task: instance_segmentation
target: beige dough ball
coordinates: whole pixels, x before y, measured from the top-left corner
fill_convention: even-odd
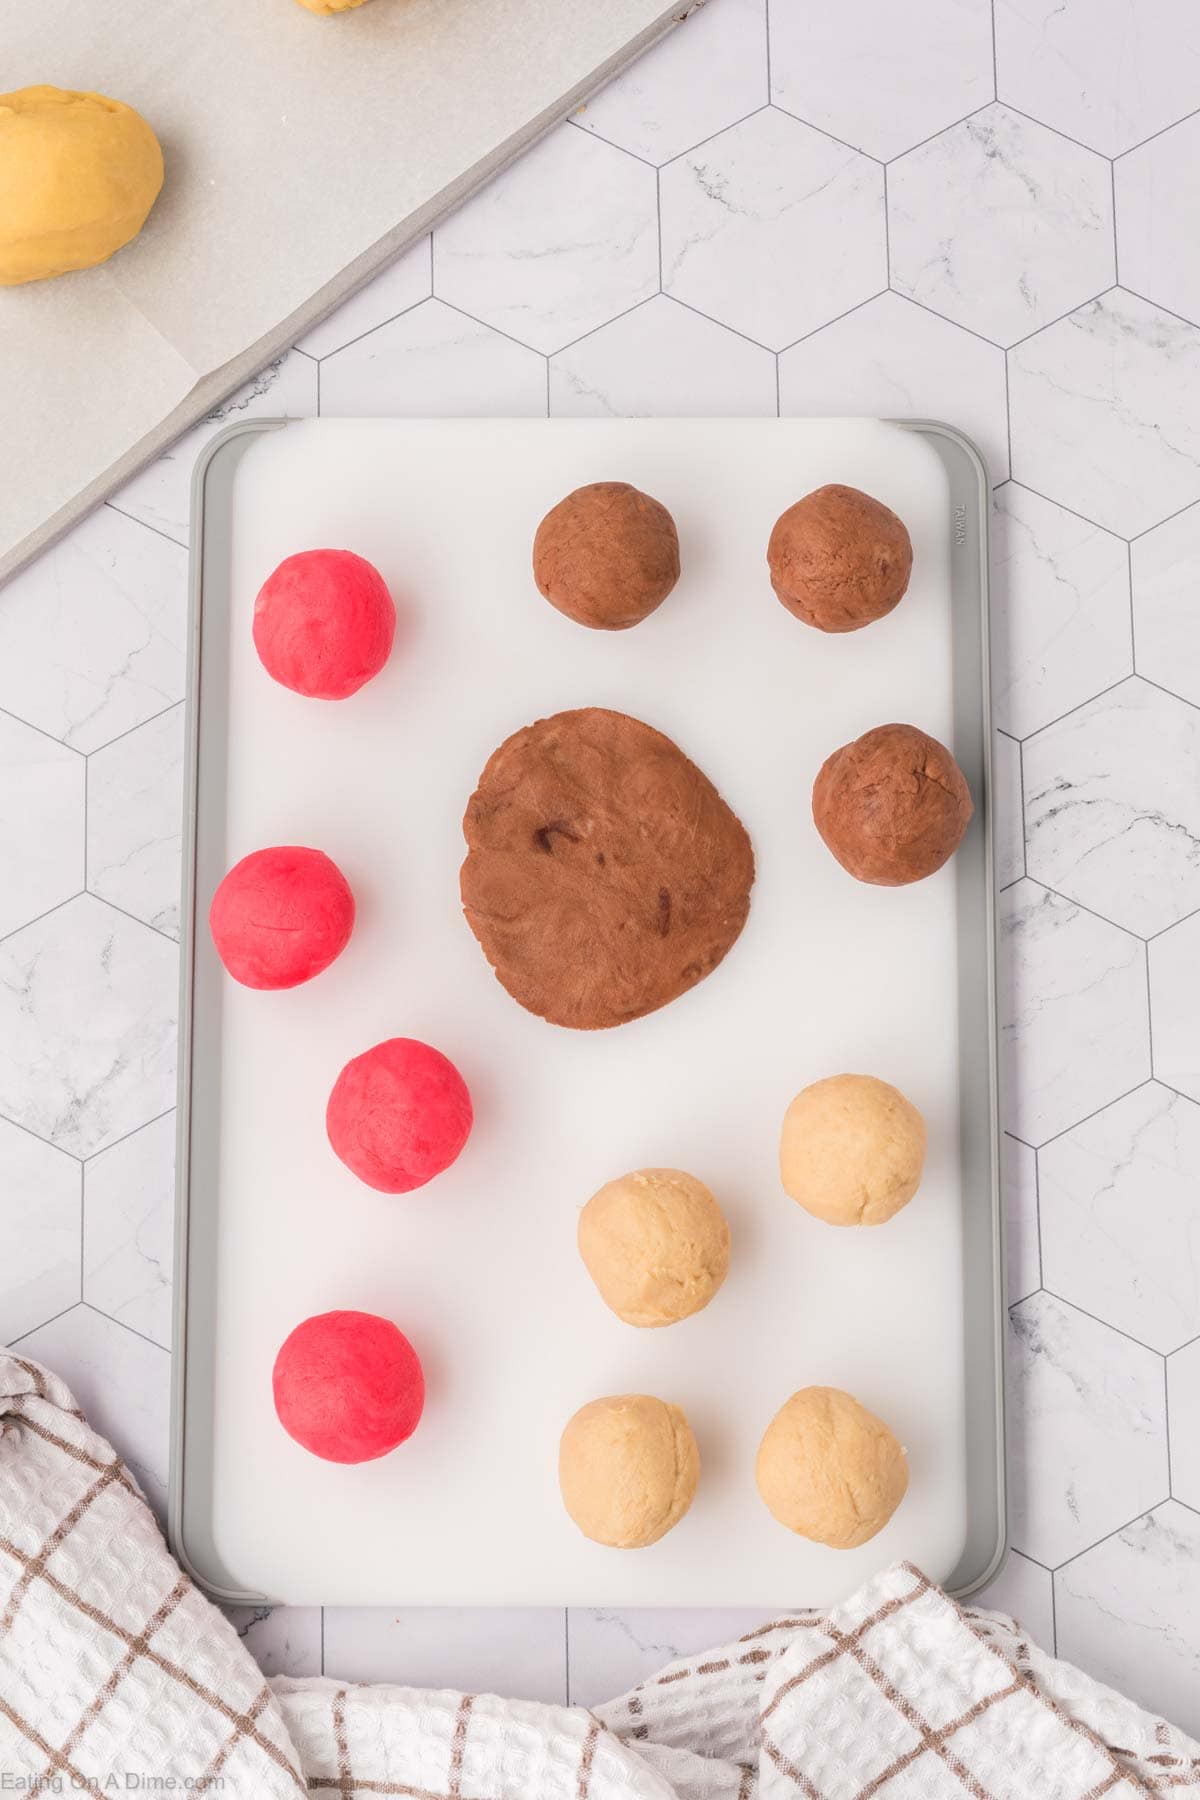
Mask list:
[[[102,95],[41,85],[0,94],[0,286],[11,286],[55,276],[101,263],[138,234],[158,194],[163,181],[163,160],[156,136],[143,117],[126,104]]]
[[[723,1282],[729,1268],[730,1236],[727,1223],[711,1191],[693,1176],[677,1169],[649,1168],[610,1181],[592,1197],[579,1216],[578,1241],[581,1256],[605,1303],[624,1321],[639,1328],[667,1326],[705,1308]]]
[[[813,1215],[833,1225],[877,1225],[886,1222],[914,1196],[920,1183],[926,1148],[926,1132],[922,1115],[894,1086],[871,1076],[844,1074],[817,1081],[798,1093],[785,1112],[780,1143],[780,1172],[783,1189]]]
[[[796,1534],[837,1549],[854,1548],[868,1541],[885,1526],[903,1498],[909,1482],[906,1453],[890,1429],[849,1394],[836,1388],[814,1386],[793,1394],[771,1421],[762,1440],[756,1460],[756,1481],[761,1497],[776,1519]]]
[[[646,1547],[662,1537],[685,1515],[695,1495],[700,1469],[698,1449],[686,1417],[679,1407],[645,1394],[599,1398],[581,1408],[567,1424],[560,1443],[559,1480],[565,1509],[586,1537],[616,1549]]]

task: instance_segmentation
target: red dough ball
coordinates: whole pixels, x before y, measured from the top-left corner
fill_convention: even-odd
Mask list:
[[[395,606],[381,575],[368,561],[350,551],[319,549],[293,554],[280,564],[260,589],[254,605],[253,639],[262,664],[275,680],[304,696],[333,700],[349,697],[382,669],[391,651],[396,623]]]
[[[210,906],[209,921],[214,945],[228,973],[244,985],[256,989],[287,989],[309,980],[331,964],[348,943],[355,919],[355,902],[350,887],[334,862],[318,849],[282,845],[253,852],[234,865],[219,884]]]
[[[272,1376],[274,1403],[278,1418],[290,1436],[315,1456],[338,1463],[357,1463],[384,1456],[414,1432],[423,1412],[425,1388],[421,1363],[411,1343],[391,1320],[360,1311],[333,1311],[308,1318],[291,1332],[277,1353]]]
[[[435,1049],[415,1039],[394,1038],[381,1043],[349,1062],[340,1074],[329,1099],[326,1116],[327,1135],[336,1154],[366,1184],[385,1193],[405,1193],[420,1187],[455,1162],[472,1128],[473,1110],[468,1088],[452,1062]]]

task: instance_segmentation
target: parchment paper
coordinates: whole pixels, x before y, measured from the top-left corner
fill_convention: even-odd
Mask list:
[[[0,92],[40,82],[111,93],[142,110],[161,138],[166,166],[164,189],[139,239],[100,268],[0,292],[0,579],[9,574],[333,307],[690,9],[691,0],[377,0],[341,16],[321,19],[290,0],[42,0],[33,5],[10,2],[0,9]]]

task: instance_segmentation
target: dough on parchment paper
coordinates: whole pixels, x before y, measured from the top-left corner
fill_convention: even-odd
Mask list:
[[[50,278],[96,265],[130,242],[141,229],[163,184],[163,156],[153,129],[135,109],[106,95],[37,84],[0,95],[0,287]]]

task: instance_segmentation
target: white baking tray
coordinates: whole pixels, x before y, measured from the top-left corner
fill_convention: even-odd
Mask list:
[[[171,1526],[175,1549],[212,1593],[296,1604],[823,1605],[898,1556],[963,1592],[997,1566],[1004,1534],[985,591],[986,482],[977,457],[952,431],[871,421],[319,421],[236,427],[207,452],[197,477],[190,864],[181,1119],[179,1265]],[[747,929],[716,973],[663,1011],[606,1033],[565,1032],[524,1012],[497,984],[458,907],[462,811],[489,754],[510,732],[542,715],[586,704],[626,710],[670,735],[710,776],[750,830],[759,867]],[[952,744],[976,796],[977,816],[956,859],[932,879],[897,891],[858,885],[833,861],[810,822],[810,783],[826,754],[865,728],[908,720]],[[669,1330],[634,1331],[605,1309],[576,1256],[577,1210],[606,1179],[648,1163],[686,1167],[712,1186],[731,1220],[730,1278],[707,1311]],[[272,1413],[270,1370],[278,1344],[307,1314],[346,1306],[394,1317],[423,1355],[430,1398],[418,1433],[385,1460],[349,1468],[318,1462],[286,1437]],[[892,1424],[910,1451],[911,1491],[884,1533],[848,1554],[805,1543],[772,1521],[753,1487],[754,1450],[767,1421],[792,1390],[812,1382],[845,1386]],[[782,1111],[802,1084],[847,1069],[895,1081],[926,1114],[930,1154],[918,1198],[885,1228],[836,1231],[807,1216],[780,1191],[776,1157]],[[613,1552],[584,1540],[560,1507],[555,1458],[562,1424],[588,1398],[639,1389],[683,1404],[698,1435],[704,1472],[692,1512],[664,1541],[642,1552]],[[249,627],[256,588],[285,554],[319,544],[351,547],[378,564],[397,598],[401,622],[389,667],[349,703],[307,702],[272,683],[256,660]],[[473,1090],[477,1124],[454,1168],[413,1196],[385,1197],[359,1184],[326,1145],[323,1106],[344,1060],[390,1034],[423,1037],[453,1057]],[[529,572],[531,538],[544,511],[575,485],[626,478],[662,499],[679,524],[684,574],[662,609],[633,631],[607,635],[578,628],[540,599]],[[251,993],[224,977],[206,932],[207,902],[226,867],[256,846],[293,842],[321,846],[347,874],[360,906],[352,944],[327,973],[286,994]],[[862,486],[904,517],[915,543],[912,586],[896,613],[860,633],[829,638],[796,622],[772,596],[763,559],[770,526],[784,506],[826,480]]]

